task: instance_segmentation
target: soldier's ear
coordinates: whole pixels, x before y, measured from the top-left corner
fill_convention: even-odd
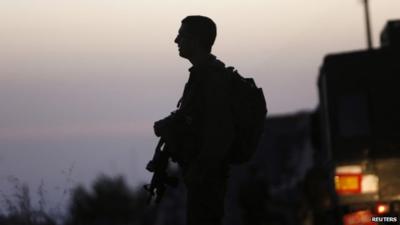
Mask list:
[[[203,48],[203,46],[202,46],[200,38],[196,37],[194,37],[193,40],[194,45],[199,48]]]

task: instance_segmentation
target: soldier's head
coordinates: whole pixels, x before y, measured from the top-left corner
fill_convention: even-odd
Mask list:
[[[178,46],[179,50],[179,56],[190,59],[194,54],[210,53],[216,37],[216,25],[209,17],[197,16],[189,16],[183,19],[177,37],[175,38],[175,42]]]

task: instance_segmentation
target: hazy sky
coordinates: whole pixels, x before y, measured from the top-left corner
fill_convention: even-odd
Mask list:
[[[218,35],[213,52],[228,65],[234,65],[243,75],[252,76],[264,90],[271,114],[285,113],[314,109],[318,103],[316,79],[324,55],[328,53],[364,49],[366,45],[362,0],[252,0],[247,1],[209,0],[196,1],[191,0],[140,1],[132,0],[1,0],[0,8],[0,190],[10,188],[10,174],[35,186],[43,179],[50,192],[57,192],[56,186],[71,183],[62,171],[73,167],[71,178],[76,182],[90,183],[97,173],[124,174],[132,184],[149,179],[143,168],[152,154],[156,139],[152,134],[152,125],[154,121],[168,114],[173,109],[187,79],[189,63],[178,57],[176,46],[173,41],[179,28],[181,19],[187,15],[198,14],[209,16],[218,24]],[[388,19],[400,18],[400,0],[371,0],[371,10],[374,46],[379,46],[379,34]]]

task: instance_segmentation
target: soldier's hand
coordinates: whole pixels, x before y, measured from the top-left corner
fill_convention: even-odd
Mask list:
[[[169,132],[171,128],[171,126],[175,123],[176,117],[174,111],[173,113],[165,118],[155,122],[153,126],[154,132],[157,137],[163,136]]]
[[[157,137],[160,137],[161,136],[163,132],[162,133],[163,129],[163,123],[162,121],[164,120],[158,120],[160,121],[156,121],[153,126],[154,132]]]
[[[163,119],[155,122],[153,126],[154,130],[154,132],[157,137],[164,136],[167,132],[168,126],[169,128],[170,121],[169,117],[167,117]]]

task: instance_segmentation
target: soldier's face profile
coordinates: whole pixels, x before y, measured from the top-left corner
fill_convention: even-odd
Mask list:
[[[178,34],[174,41],[178,46],[179,55],[184,58],[190,58],[195,50],[196,44],[196,40],[193,35],[189,33],[187,26],[188,25],[182,24],[178,32]]]

